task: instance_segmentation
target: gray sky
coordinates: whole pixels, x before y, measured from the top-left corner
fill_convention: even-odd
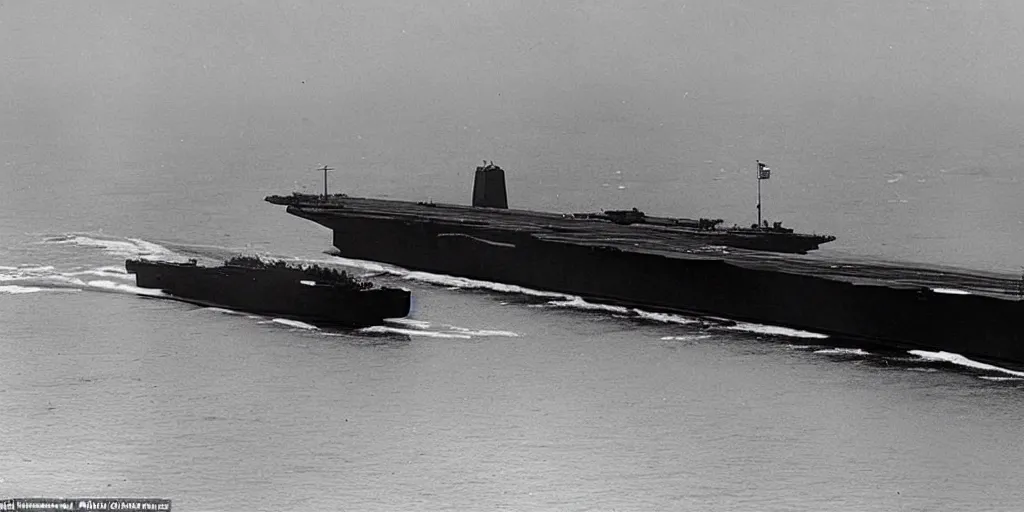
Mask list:
[[[320,184],[318,174],[306,171],[324,162],[343,170],[336,179],[354,193],[464,202],[467,172],[484,157],[516,173],[510,183],[516,206],[574,211],[642,205],[648,211],[671,215],[710,215],[742,220],[753,214],[751,171],[755,157],[771,163],[775,172],[766,192],[769,213],[798,228],[836,232],[851,247],[876,239],[928,255],[941,249],[927,241],[955,235],[949,246],[962,260],[984,258],[992,240],[1008,240],[998,261],[1015,259],[1020,245],[1020,157],[1024,124],[1024,72],[1021,61],[1024,2],[1008,0],[845,0],[561,1],[523,0],[282,2],[111,0],[107,1],[27,0],[0,3],[0,144],[13,177],[0,184],[11,190],[65,188],[89,198],[120,190],[182,198],[198,190],[250,189],[250,195]],[[906,244],[907,232],[922,239]]]
[[[454,91],[471,96],[505,90],[510,95],[542,95],[549,90],[586,88],[639,89],[648,92],[718,91],[726,95],[770,94],[775,97],[853,95],[892,98],[908,96],[1016,102],[1023,79],[1020,61],[1024,7],[1019,1],[956,1],[868,0],[859,2],[808,0],[781,2],[731,0],[639,2],[451,1],[244,2],[232,1],[25,1],[5,2],[0,10],[0,65],[7,99],[50,95],[103,103],[225,100],[302,102],[327,98],[414,94],[420,90]]]

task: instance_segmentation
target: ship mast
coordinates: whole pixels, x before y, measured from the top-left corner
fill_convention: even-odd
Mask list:
[[[761,193],[761,180],[766,179],[770,179],[770,168],[765,164],[759,160],[756,160],[756,175],[758,186],[757,212],[758,214],[757,227],[760,228],[762,224]]]
[[[756,209],[757,207],[757,227],[760,228],[762,220],[761,199],[761,181],[759,172],[760,168],[760,161],[757,161],[758,173],[757,179],[757,183],[758,195]]]
[[[329,166],[324,165],[323,167],[318,169],[319,170],[323,170],[324,172],[324,199],[326,200],[328,196],[327,179],[327,172],[330,170],[335,170],[332,168],[327,167]]]

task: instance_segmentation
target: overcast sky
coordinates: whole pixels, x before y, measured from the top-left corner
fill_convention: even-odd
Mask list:
[[[58,97],[92,98],[101,102],[147,102],[200,101],[241,96],[251,101],[304,101],[315,98],[413,94],[422,89],[473,91],[503,89],[511,94],[538,95],[553,89],[639,87],[646,90],[722,90],[724,94],[747,95],[752,88],[777,96],[858,94],[891,97],[921,95],[1017,102],[1024,79],[1019,56],[1024,26],[1024,4],[1010,0],[982,1],[865,0],[857,2],[814,0],[767,2],[759,0],[546,2],[538,0],[406,1],[359,0],[339,2],[291,1],[24,1],[4,2],[0,10],[0,68],[6,99]]]

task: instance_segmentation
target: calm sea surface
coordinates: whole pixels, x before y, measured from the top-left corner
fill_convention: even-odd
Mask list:
[[[951,354],[884,354],[830,347],[817,336],[756,325],[705,329],[688,318],[601,307],[576,299],[332,258],[329,231],[262,201],[264,195],[321,189],[316,164],[332,164],[331,189],[358,195],[469,203],[473,167],[486,158],[507,169],[511,205],[562,212],[638,206],[651,214],[715,217],[746,225],[756,216],[755,158],[768,162],[774,173],[764,185],[765,214],[799,230],[838,235],[822,254],[915,261],[1016,274],[1024,260],[1024,185],[1019,164],[1024,117],[988,43],[942,46],[923,63],[910,59],[943,35],[1003,26],[998,16],[965,11],[920,22],[917,2],[900,2],[889,14],[859,6],[839,17],[879,37],[863,41],[821,20],[831,16],[823,6],[784,15],[757,13],[751,2],[730,1],[670,38],[674,14],[605,5],[586,14],[558,10],[558,16],[450,12],[455,29],[398,21],[356,1],[360,48],[383,48],[378,60],[347,61],[331,52],[337,75],[297,74],[297,66],[324,64],[282,54],[257,65],[254,55],[277,48],[261,39],[239,42],[237,26],[210,48],[240,47],[236,68],[197,49],[188,68],[165,53],[188,38],[158,48],[145,34],[162,34],[158,21],[117,45],[116,60],[60,43],[53,59],[80,58],[119,79],[150,57],[162,63],[120,86],[112,79],[69,80],[86,69],[44,58],[41,18],[14,8],[10,15],[25,29],[4,41],[35,41],[13,51],[0,110],[0,496],[147,496],[172,498],[175,510],[675,510],[1007,511],[1024,509],[1024,373],[972,363]],[[353,332],[321,330],[305,324],[177,303],[137,288],[122,267],[127,257],[223,259],[238,252],[346,266],[414,292],[411,318]],[[773,32],[795,46],[802,26],[819,38],[818,72],[746,60],[767,34],[740,19],[797,20]],[[449,48],[476,43],[506,59],[499,64],[461,52],[424,64],[426,56]],[[703,58],[693,45],[707,39],[740,44],[721,59]],[[89,34],[92,13],[62,14],[69,37]],[[940,71],[961,57],[981,59],[939,83]],[[870,75],[857,72],[889,52],[903,52]],[[866,49],[858,68],[842,50],[855,43]],[[413,42],[372,43],[400,28]],[[883,73],[909,61],[919,66],[893,80]],[[249,81],[247,73],[271,69],[291,71]],[[185,21],[167,18],[185,35]],[[576,39],[558,39],[563,25]],[[678,48],[661,56],[649,48]]]

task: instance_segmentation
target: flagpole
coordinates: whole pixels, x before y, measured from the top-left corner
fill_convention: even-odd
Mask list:
[[[760,162],[756,160],[755,171],[755,176],[757,180],[758,188],[757,213],[758,213],[757,227],[760,228],[762,220],[761,209],[761,191]]]

